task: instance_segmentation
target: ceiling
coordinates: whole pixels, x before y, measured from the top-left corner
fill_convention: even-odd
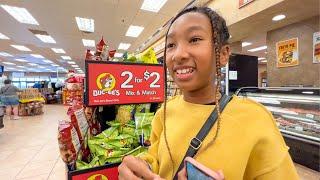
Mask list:
[[[61,56],[70,56],[79,66],[84,71],[84,62],[85,52],[88,48],[83,46],[82,39],[91,39],[98,43],[102,36],[111,49],[117,49],[120,43],[130,43],[131,47],[127,51],[133,52],[150,37],[183,7],[191,1],[189,0],[168,0],[158,13],[141,10],[142,0],[56,0],[33,0],[23,1],[1,0],[0,5],[7,5],[26,8],[38,22],[40,25],[32,25],[20,23],[10,15],[2,8],[0,8],[0,21],[1,23],[0,32],[10,38],[10,40],[0,40],[0,52],[5,52],[13,55],[15,57],[6,57],[0,56],[0,64],[6,61],[15,63],[18,66],[24,66],[24,68],[4,64],[6,69],[10,71],[16,71],[16,70],[33,72],[42,71],[56,71],[57,67],[52,66],[41,59],[30,56],[30,54],[39,54],[52,61],[56,64],[66,69],[73,69],[65,60],[62,60]],[[78,29],[75,19],[76,16],[94,19],[95,27],[94,33],[84,33]],[[56,44],[48,44],[41,41],[32,34],[29,29],[45,31],[56,40]],[[126,37],[125,34],[130,25],[143,26],[145,30],[136,38],[130,37]],[[20,51],[10,46],[14,44],[23,45],[32,50],[32,52],[26,52]],[[67,53],[63,54],[56,54],[50,48],[62,48]],[[28,65],[31,61],[45,68],[40,68]],[[18,62],[14,60],[18,58],[28,60],[28,62]],[[125,52],[122,50],[116,50],[119,52]]]

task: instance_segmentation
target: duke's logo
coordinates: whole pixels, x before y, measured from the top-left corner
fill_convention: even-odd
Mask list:
[[[113,90],[114,86],[115,88],[116,82],[116,81],[113,75],[109,73],[103,73],[99,75],[96,80],[97,87],[101,90],[103,90],[105,92]]]

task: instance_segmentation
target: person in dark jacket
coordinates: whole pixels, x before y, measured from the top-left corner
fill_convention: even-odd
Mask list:
[[[6,106],[6,114],[11,117],[10,118],[15,120],[19,119],[18,112],[19,99],[17,93],[18,92],[20,92],[20,90],[15,86],[10,83],[13,82],[9,79],[6,79],[4,82],[5,86],[3,86],[0,90],[1,99],[2,103]],[[12,117],[12,113],[13,111],[13,115]]]

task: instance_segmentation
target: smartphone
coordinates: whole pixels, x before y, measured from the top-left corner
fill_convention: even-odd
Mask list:
[[[217,174],[210,169],[201,164],[192,158],[190,157],[186,157],[185,160],[185,165],[186,169],[187,177],[188,180],[216,180]]]

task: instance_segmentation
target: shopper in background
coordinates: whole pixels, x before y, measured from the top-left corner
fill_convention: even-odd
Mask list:
[[[224,19],[208,7],[192,7],[182,11],[171,21],[166,37],[165,55],[165,65],[175,82],[182,91],[183,95],[175,97],[166,103],[158,110],[152,124],[151,143],[147,154],[139,158],[131,156],[125,157],[119,168],[119,179],[157,179],[161,178],[172,179],[178,173],[178,179],[186,179],[186,168],[178,172],[178,168],[181,163],[191,141],[196,135],[215,107],[219,108],[221,67],[228,63],[230,51],[228,40],[230,36]],[[248,99],[234,96],[223,111],[218,113],[217,121],[202,143],[194,159],[216,173],[217,177],[231,180],[246,179],[269,180],[288,179],[292,180],[299,179],[283,138],[280,133],[270,112],[265,107]]]
[[[19,99],[17,93],[18,92],[20,92],[20,90],[15,86],[10,83],[13,82],[9,79],[6,79],[4,82],[5,86],[3,86],[0,90],[0,94],[2,103],[6,106],[6,113],[10,118],[15,120],[19,119],[18,112]],[[12,110],[13,112],[13,118],[12,115]]]

